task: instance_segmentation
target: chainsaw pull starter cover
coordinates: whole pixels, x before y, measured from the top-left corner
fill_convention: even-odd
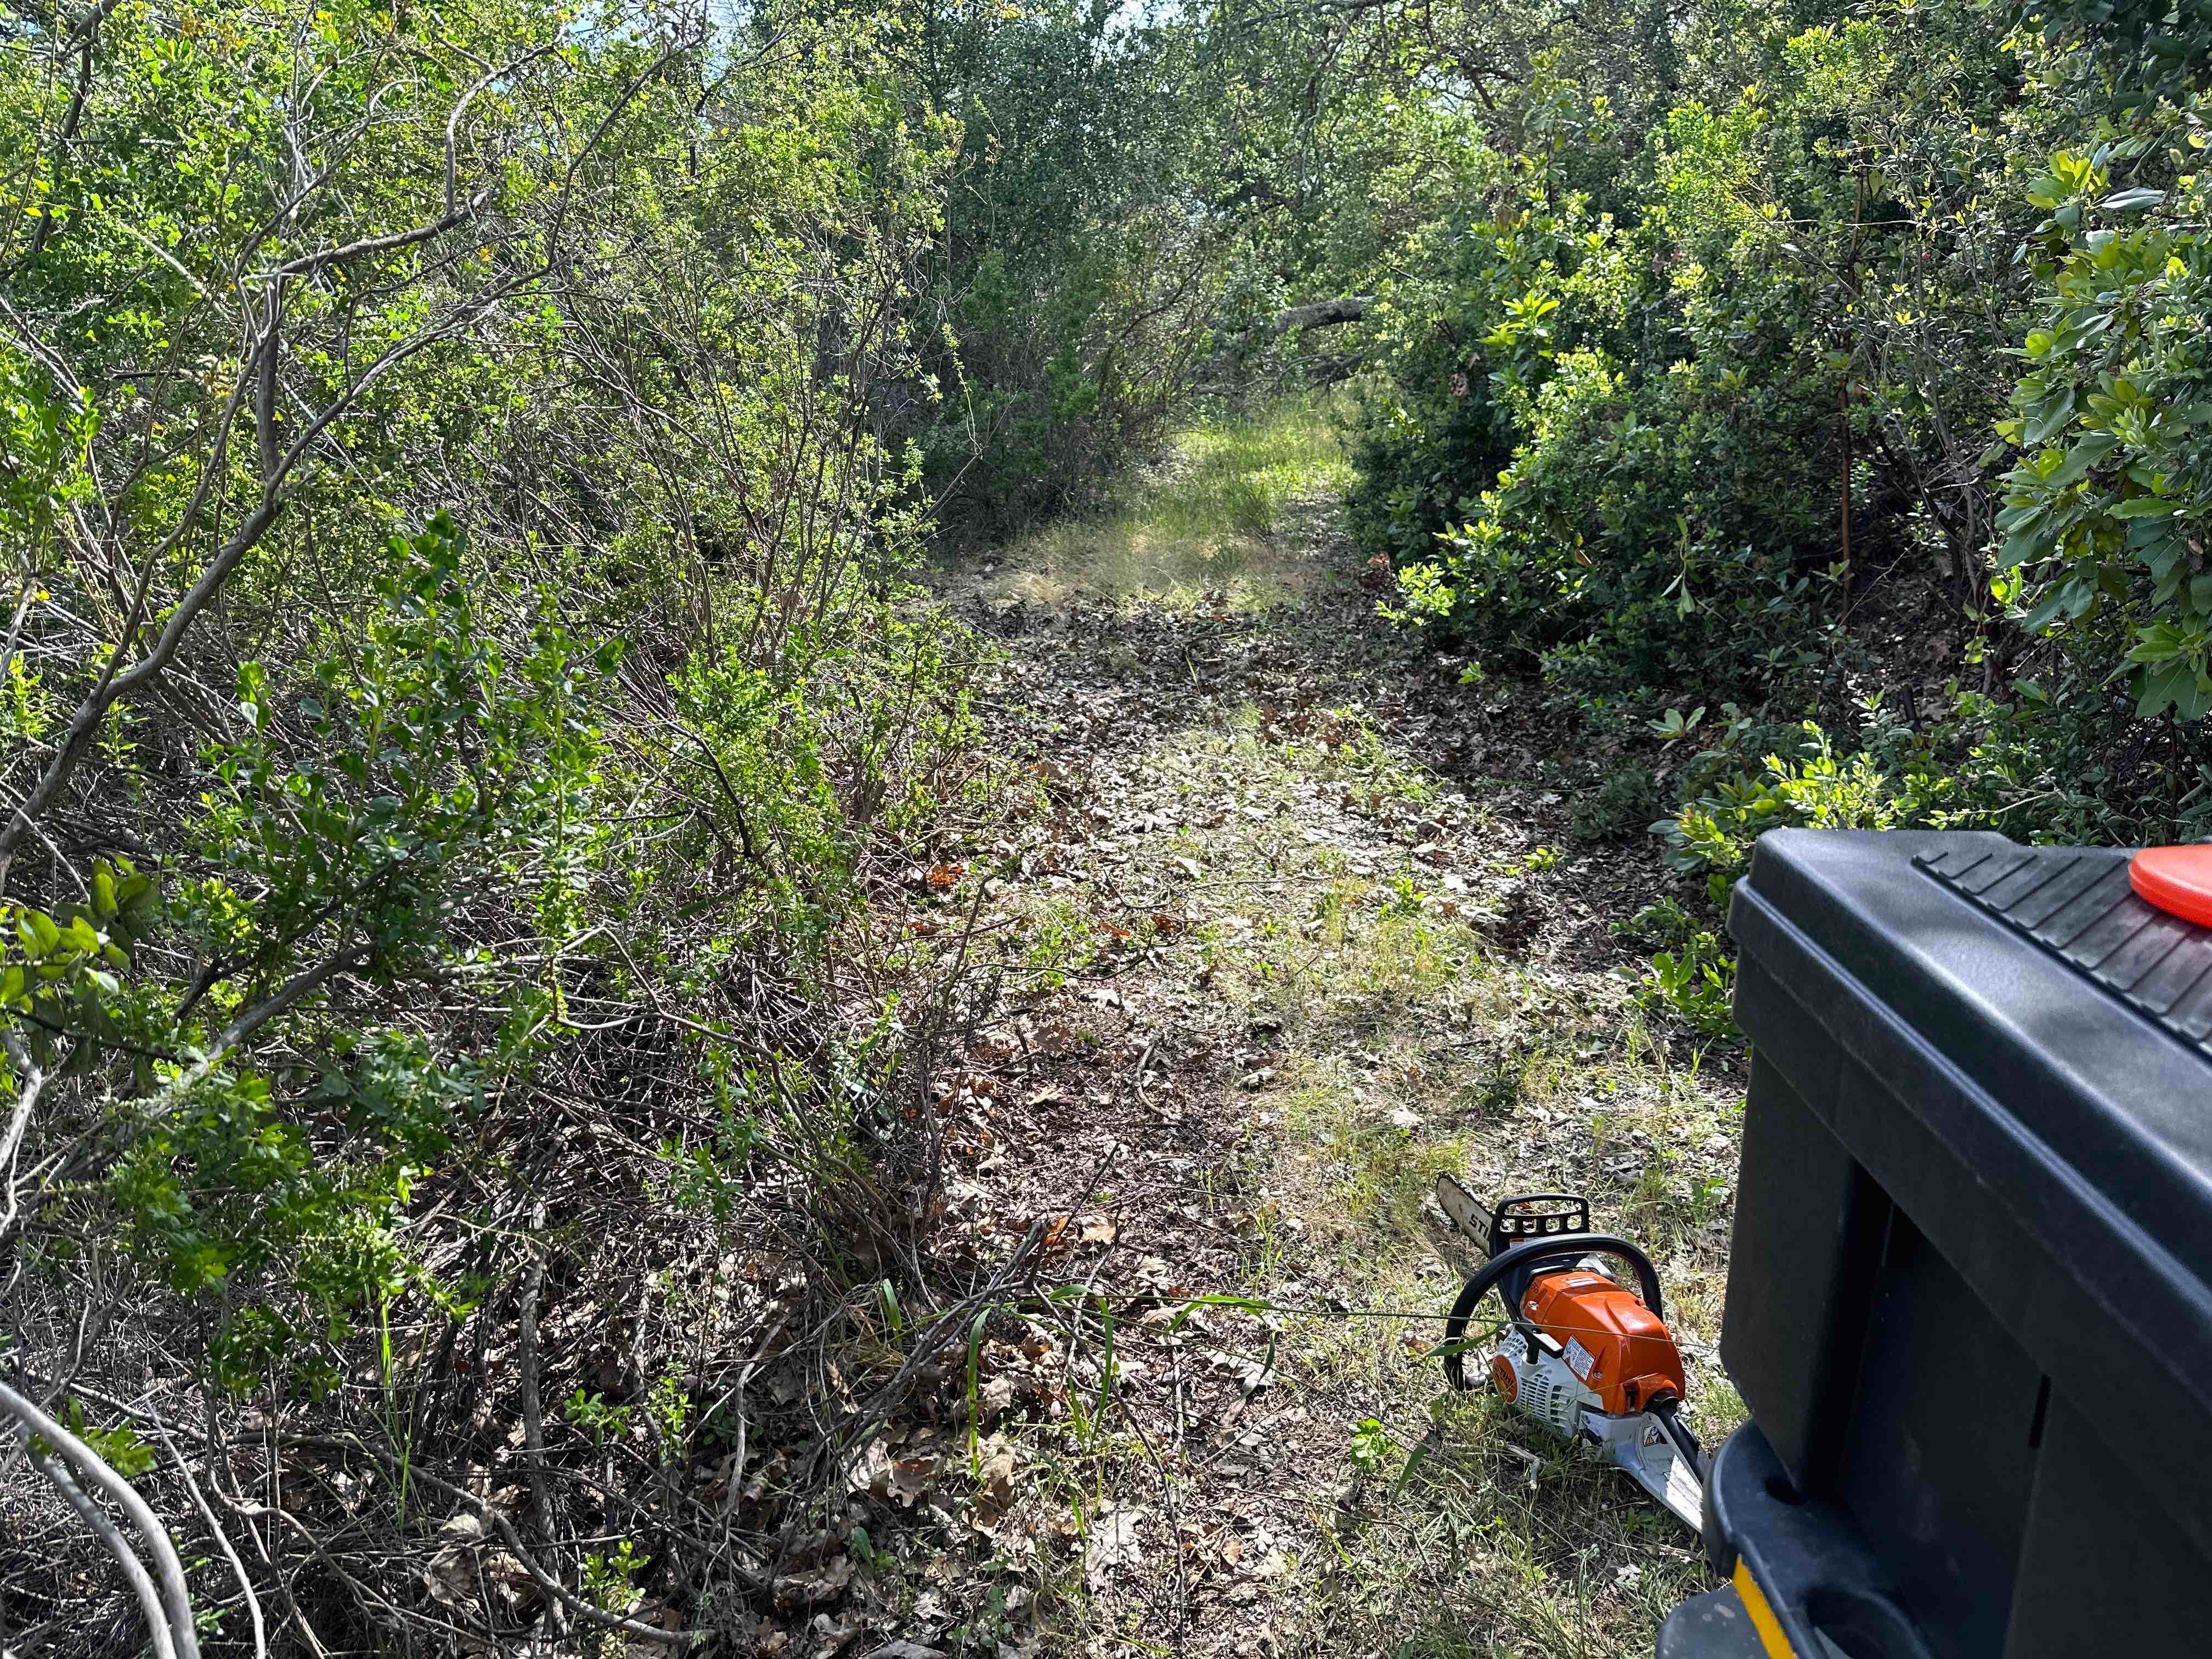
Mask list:
[[[2146,848],[2136,853],[2130,865],[2130,884],[2137,896],[2160,910],[2199,925],[2212,926],[2212,845],[2191,844]]]

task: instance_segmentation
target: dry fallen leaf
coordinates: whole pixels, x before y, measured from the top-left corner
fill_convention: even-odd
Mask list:
[[[1002,1373],[994,1376],[978,1390],[978,1408],[980,1418],[986,1423],[994,1420],[1012,1409],[1015,1401],[1018,1385],[1014,1376]]]
[[[890,1493],[902,1507],[911,1508],[933,1488],[937,1475],[942,1467],[942,1459],[933,1456],[918,1456],[896,1460],[893,1466]]]
[[[980,1488],[971,1522],[976,1530],[988,1534],[994,1531],[1013,1504],[1015,1495],[1013,1481],[1017,1463],[1013,1449],[1004,1446],[983,1462],[979,1471]]]
[[[440,1527],[438,1534],[441,1537],[463,1543],[471,1542],[484,1538],[490,1531],[489,1523],[481,1514],[472,1510],[459,1511]]]
[[[1272,1367],[1252,1362],[1243,1367],[1238,1375],[1238,1384],[1244,1395],[1249,1398],[1273,1385],[1279,1380],[1279,1373]]]
[[[421,1575],[432,1599],[453,1610],[496,1613],[504,1622],[522,1619],[543,1603],[545,1594],[519,1559],[502,1545],[492,1540],[489,1522],[473,1510],[455,1514],[440,1528],[440,1536],[450,1541],[430,1559]],[[483,1606],[487,1593],[497,1605],[490,1609]]]
[[[891,1480],[893,1462],[886,1441],[878,1438],[870,1443],[862,1455],[853,1465],[848,1474],[848,1486],[854,1492],[871,1492],[881,1496],[887,1492]]]
[[[842,1553],[817,1566],[784,1575],[775,1581],[774,1590],[778,1603],[785,1606],[829,1600],[841,1593],[851,1581],[855,1569],[849,1555]]]
[[[1100,1589],[1113,1571],[1121,1567],[1137,1564],[1143,1555],[1137,1532],[1149,1517],[1146,1511],[1131,1507],[1111,1507],[1100,1510],[1093,1518],[1085,1565],[1085,1582],[1093,1591]]]
[[[1003,1510],[1012,1499],[1012,1478],[1016,1466],[1015,1454],[1010,1447],[1000,1450],[984,1462],[980,1471],[984,1498]]]

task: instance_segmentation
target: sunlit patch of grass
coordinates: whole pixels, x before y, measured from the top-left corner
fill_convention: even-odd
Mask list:
[[[1228,531],[1263,536],[1275,532],[1292,502],[1328,495],[1350,481],[1350,475],[1325,407],[1315,400],[1303,400],[1279,405],[1263,416],[1203,424],[1183,434],[1176,444],[1179,460],[1153,501],[1155,514],[1167,528],[1191,536]]]
[[[1311,1149],[1299,1155],[1310,1180],[1297,1182],[1322,1201],[1315,1206],[1315,1221],[1323,1231],[1365,1246],[1419,1243],[1420,1209],[1440,1173],[1464,1173],[1470,1148],[1461,1136],[1431,1139],[1391,1122],[1355,1091],[1347,1067],[1339,1060],[1312,1069],[1312,1074],[1325,1079],[1296,1091],[1282,1104],[1282,1122],[1291,1141]]]
[[[1292,1617],[1309,1632],[1327,1632],[1334,1650],[1492,1656],[1538,1652],[1646,1659],[1654,1627],[1668,1607],[1702,1586],[1702,1573],[1677,1523],[1651,1509],[1620,1501],[1618,1474],[1580,1460],[1550,1457],[1535,1465],[1509,1449],[1517,1435],[1494,1397],[1476,1395],[1447,1402],[1429,1419],[1395,1419],[1385,1425],[1396,1444],[1334,1518],[1335,1570],[1310,1586]]]
[[[1097,516],[1055,524],[1001,550],[986,592],[1048,605],[1073,599],[1152,600],[1182,609],[1215,602],[1245,610],[1262,610],[1297,599],[1320,574],[1308,551],[1281,536],[1294,504],[1324,500],[1347,483],[1350,474],[1325,408],[1314,400],[1282,404],[1265,416],[1209,422],[1179,434],[1164,465],[1131,488],[1124,500]]]
[[[1568,1448],[1486,1392],[1459,1395],[1445,1389],[1432,1350],[1441,1328],[1431,1320],[1316,1317],[1286,1322],[1279,1358],[1314,1415],[1352,1423],[1372,1413],[1364,1449],[1346,1439],[1347,1498],[1323,1517],[1329,1550],[1297,1571],[1267,1612],[1289,1648],[1306,1640],[1342,1651],[1498,1656],[1546,1650],[1607,1659],[1644,1659],[1667,1610],[1707,1585],[1692,1536],[1613,1470]],[[1421,1206],[1438,1172],[1458,1174],[1488,1198],[1501,1163],[1511,1185],[1577,1185],[1561,1170],[1527,1166],[1528,1131],[1553,1118],[1611,1116],[1593,1132],[1625,1152],[1638,1133],[1695,1137],[1714,1127],[1716,1103],[1692,1083],[1657,1073],[1648,1050],[1578,1060],[1574,1032],[1547,1036],[1512,1064],[1514,1103],[1502,1114],[1459,1111],[1486,1068],[1443,1063],[1411,1018],[1375,1036],[1355,1066],[1336,1053],[1285,1063],[1285,1086],[1267,1097],[1275,1118],[1265,1182],[1277,1207],[1270,1228],[1286,1247],[1274,1273],[1310,1302],[1317,1280],[1352,1306],[1442,1310],[1459,1281],[1427,1244]],[[1723,1246],[1688,1212],[1688,1190],[1663,1152],[1620,1189],[1591,1191],[1604,1223],[1633,1215],[1659,1261],[1674,1329],[1707,1353],[1718,1328]],[[1743,1417],[1743,1407],[1715,1365],[1692,1367],[1693,1419],[1711,1444]],[[1506,977],[1476,962],[1468,978]],[[1502,1008],[1510,991],[1495,988],[1483,1001]],[[1394,1448],[1376,1463],[1376,1434]],[[1419,1121],[1392,1120],[1400,1107]]]

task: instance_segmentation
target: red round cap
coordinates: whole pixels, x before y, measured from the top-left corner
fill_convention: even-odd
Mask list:
[[[2142,849],[2135,854],[2130,866],[2130,884],[2136,894],[2154,907],[2192,922],[2212,927],[2212,844],[2188,844]]]

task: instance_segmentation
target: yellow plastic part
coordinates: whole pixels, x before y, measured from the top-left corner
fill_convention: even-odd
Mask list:
[[[1796,1651],[1747,1565],[1739,1558],[1732,1581],[1770,1659],[1796,1659]]]

